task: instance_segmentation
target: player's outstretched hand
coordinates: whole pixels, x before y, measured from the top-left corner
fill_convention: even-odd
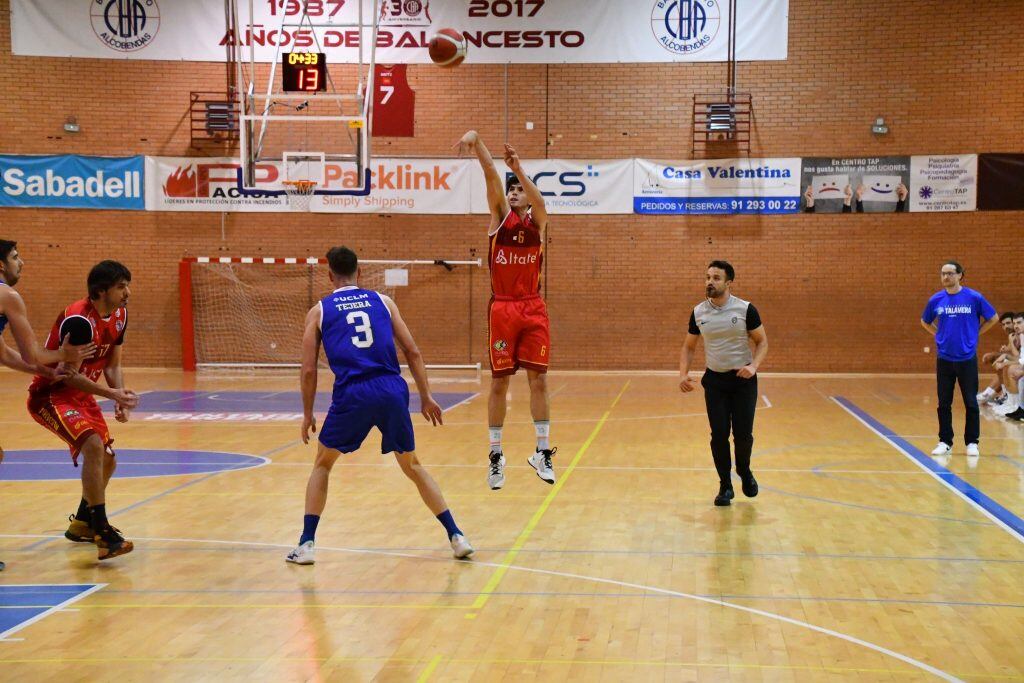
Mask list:
[[[301,435],[303,444],[308,444],[310,439],[310,432],[316,433],[317,429],[315,416],[311,414],[303,416],[302,430]]]
[[[458,155],[461,156],[465,153],[475,153],[475,147],[478,140],[478,133],[474,130],[470,130],[452,147],[458,151]]]
[[[737,377],[746,379],[751,378],[755,376],[757,371],[756,367],[752,363],[741,368],[737,372]]]
[[[517,172],[520,170],[520,159],[515,149],[507,143],[504,144],[505,152],[504,161],[506,164],[512,171]]]
[[[112,396],[110,398],[116,402],[119,406],[130,410],[136,408],[139,402],[139,397],[134,391],[127,389],[115,389]]]
[[[695,390],[695,384],[694,380],[689,377],[689,374],[680,379],[679,386],[680,390],[684,393],[688,393]]]
[[[61,361],[67,363],[77,365],[82,361],[93,356],[97,349],[96,345],[91,341],[86,344],[80,345],[72,345],[70,342],[70,334],[66,334],[62,340],[59,350]]]
[[[427,421],[429,421],[435,426],[443,423],[443,413],[441,408],[437,402],[431,397],[426,397],[422,403],[421,413]]]

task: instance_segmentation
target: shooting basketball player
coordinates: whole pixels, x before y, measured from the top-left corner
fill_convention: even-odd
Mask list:
[[[40,349],[27,318],[26,306],[22,298],[14,289],[20,279],[24,263],[14,241],[0,239],[0,336],[9,324],[18,352],[14,351],[0,339],[0,364],[28,374],[42,374],[55,380],[66,376],[71,373],[64,364],[76,365],[95,352],[95,344],[89,343],[73,347],[65,337],[59,350]],[[60,371],[46,366],[50,363],[60,363]],[[5,456],[0,443],[0,464]],[[0,562],[0,570],[4,569],[4,563]]]
[[[79,454],[84,458],[82,469],[82,498],[65,536],[71,541],[96,543],[99,560],[105,560],[131,552],[134,544],[108,523],[105,504],[105,491],[117,466],[108,427],[94,395],[102,396],[115,402],[114,417],[119,422],[128,422],[130,410],[138,405],[136,392],[125,389],[121,363],[122,348],[127,324],[127,304],[130,294],[131,273],[123,264],[107,260],[92,267],[87,279],[88,297],[73,303],[60,313],[46,342],[46,349],[55,349],[62,332],[83,319],[91,326],[96,353],[82,363],[77,374],[56,381],[44,375],[37,375],[29,389],[28,410],[34,420],[68,444],[74,466],[78,466]],[[97,383],[101,375],[106,379],[106,388]]]
[[[301,436],[304,444],[317,429],[313,412],[317,385],[317,365],[321,344],[335,378],[332,403],[321,430],[316,458],[307,486],[303,529],[298,546],[285,557],[288,562],[305,565],[315,562],[315,533],[326,503],[329,475],[339,455],[356,451],[374,426],[381,432],[381,454],[393,452],[402,471],[416,486],[423,501],[446,530],[455,557],[461,559],[475,552],[454,519],[437,484],[416,457],[413,426],[409,415],[409,390],[398,363],[396,343],[402,348],[418,390],[423,417],[435,425],[442,424],[442,410],[431,395],[423,358],[394,301],[378,292],[357,287],[359,271],[357,254],[345,247],[333,247],[327,254],[331,281],[336,289],[308,311],[303,338],[301,384],[304,412]]]
[[[516,151],[506,143],[504,161],[515,175],[502,183],[489,150],[475,131],[468,131],[457,144],[459,151],[475,153],[485,176],[491,218],[488,231],[492,297],[489,310],[489,354],[492,376],[488,407],[490,445],[488,483],[492,491],[503,488],[505,459],[501,442],[510,378],[521,366],[526,369],[531,397],[530,402],[536,437],[536,451],[527,460],[542,480],[552,485],[557,481],[551,461],[557,450],[550,447],[550,404],[546,379],[551,347],[549,321],[546,305],[540,294],[540,278],[547,221],[546,207],[540,191],[522,168]]]

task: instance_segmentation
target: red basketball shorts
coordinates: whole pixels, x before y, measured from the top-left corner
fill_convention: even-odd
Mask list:
[[[110,436],[108,427],[98,404],[92,396],[69,392],[59,391],[51,393],[29,394],[28,410],[34,420],[63,440],[68,445],[75,467],[82,447],[87,439],[94,434],[98,436],[108,450],[113,441]]]
[[[489,310],[489,354],[492,376],[499,377],[514,374],[520,366],[539,372],[547,372],[551,348],[549,322],[546,304],[540,296],[526,299],[505,300],[492,298]]]

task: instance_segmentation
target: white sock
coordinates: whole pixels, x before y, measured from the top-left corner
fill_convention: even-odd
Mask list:
[[[982,392],[981,396],[984,398],[987,398],[995,396],[995,391],[992,387],[988,387]]]
[[[534,421],[537,442],[536,451],[546,450],[550,448],[549,442],[550,428],[550,421]]]
[[[502,447],[501,443],[502,435],[502,426],[495,427],[491,426],[489,429],[490,450],[493,452],[502,453]]]
[[[1018,380],[1018,406],[1024,405],[1024,378],[1020,379],[1022,380]]]

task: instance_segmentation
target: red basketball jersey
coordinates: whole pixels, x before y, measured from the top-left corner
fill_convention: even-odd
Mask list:
[[[540,288],[540,276],[543,257],[542,233],[529,212],[521,218],[511,209],[490,239],[489,257],[492,291],[497,298],[526,298],[538,295]]]
[[[102,319],[90,300],[85,298],[70,305],[59,314],[45,344],[45,349],[56,350],[61,346],[60,327],[65,319],[72,316],[80,316],[88,319],[93,329],[93,342],[97,347],[96,355],[82,362],[79,372],[88,379],[97,383],[109,361],[113,348],[123,343],[127,322],[127,308],[119,307],[107,318]],[[63,382],[54,383],[48,379],[36,375],[30,388],[30,394],[57,390],[65,386]]]
[[[372,133],[374,137],[382,136],[401,137],[413,137],[415,129],[415,93],[408,84],[406,73],[407,65],[399,64],[392,66],[376,65],[375,76]]]

